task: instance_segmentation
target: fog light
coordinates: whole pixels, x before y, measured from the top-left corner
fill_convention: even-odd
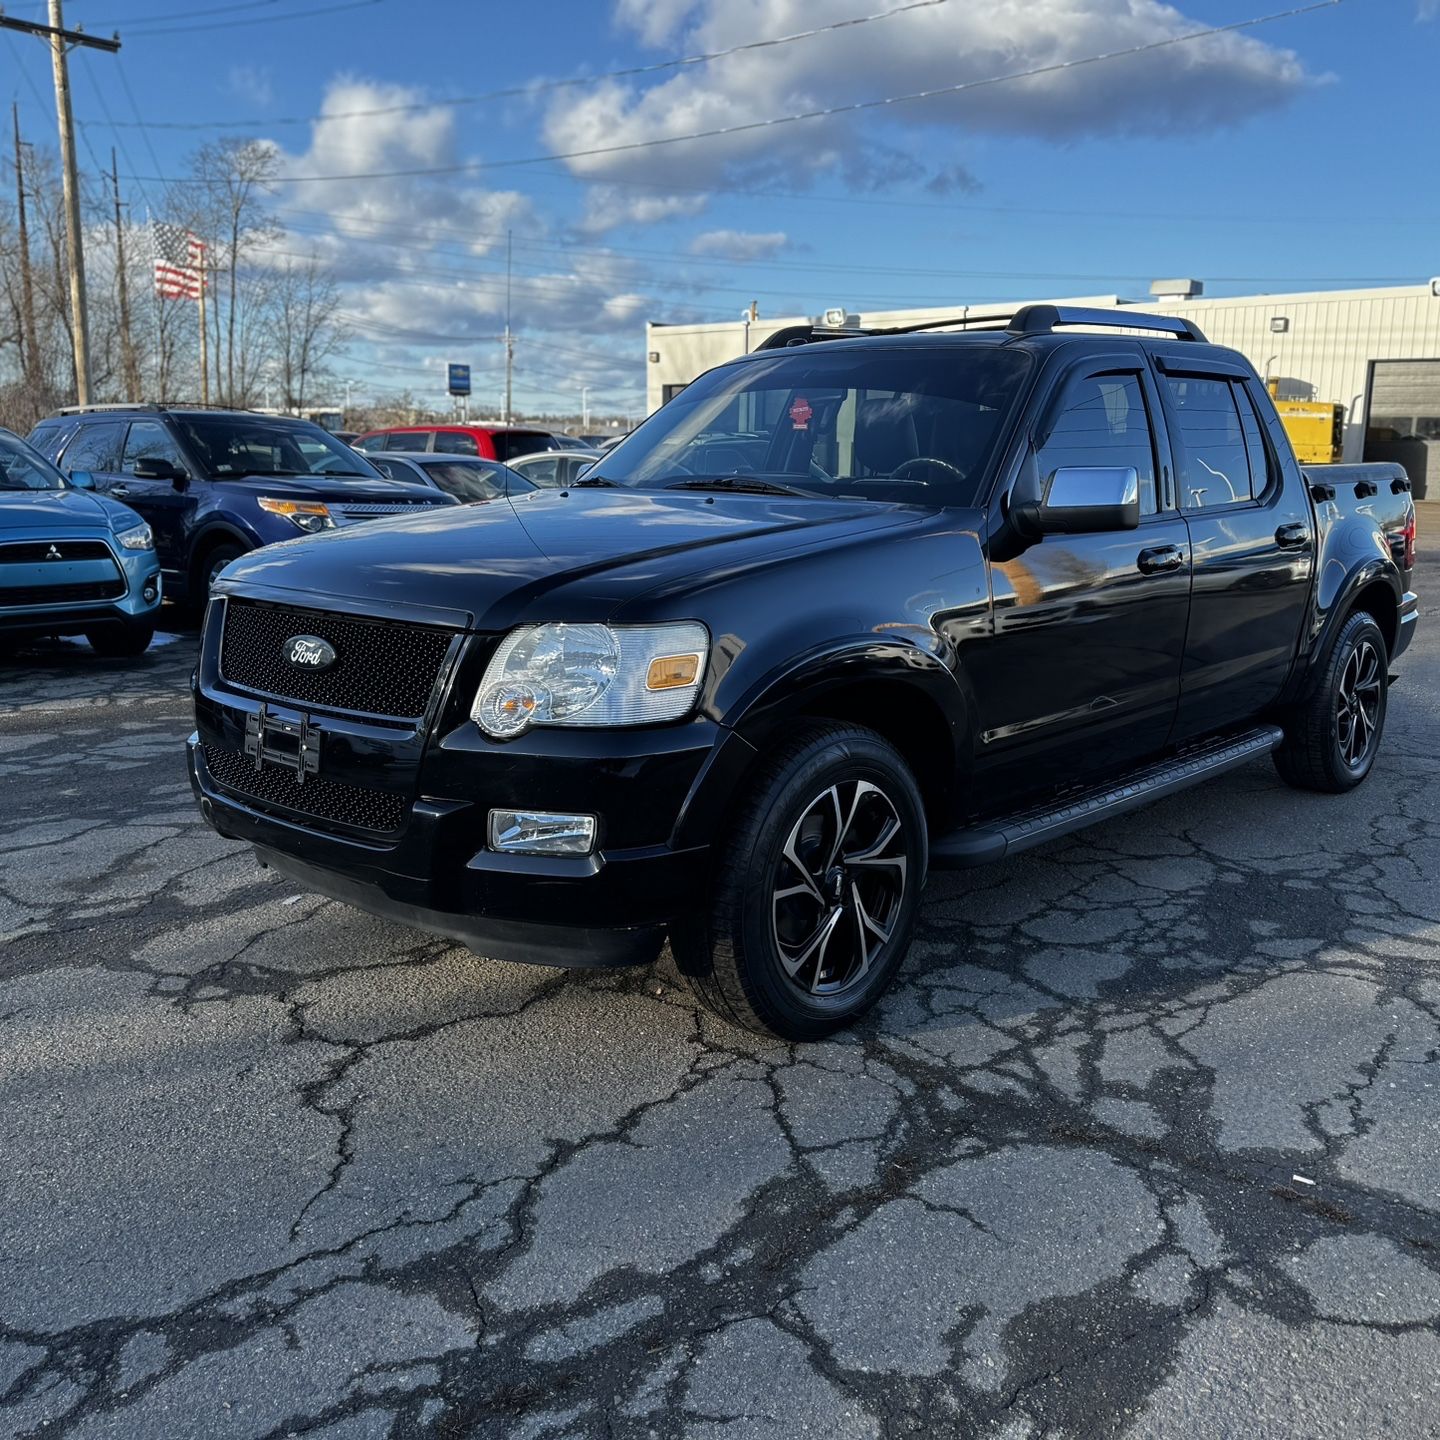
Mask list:
[[[597,822],[593,815],[507,810],[496,809],[489,812],[489,846],[496,852],[550,855],[585,855],[592,852],[595,845]]]
[[[146,582],[142,591],[142,595],[145,602],[150,603],[156,599],[158,592],[157,584],[155,580],[151,579]]]

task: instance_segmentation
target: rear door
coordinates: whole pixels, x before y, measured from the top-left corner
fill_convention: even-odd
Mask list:
[[[1215,368],[1167,354],[1157,358],[1177,474],[1177,491],[1190,538],[1193,572],[1193,597],[1181,679],[1181,701],[1175,737],[1180,740],[1253,718],[1277,699],[1293,664],[1309,603],[1315,556],[1312,514],[1302,478],[1289,450],[1280,451],[1266,427],[1272,411],[1258,384],[1241,366]]]
[[[1137,530],[1055,535],[991,557],[994,631],[974,680],[982,721],[980,761],[1017,788],[1036,788],[1123,766],[1164,746],[1175,719],[1190,595],[1188,532],[1166,485],[1165,438],[1152,377],[1137,349],[1090,357],[1065,374],[1039,407],[1030,442],[1042,479],[1063,466],[1134,467],[1140,480],[1141,520]]]

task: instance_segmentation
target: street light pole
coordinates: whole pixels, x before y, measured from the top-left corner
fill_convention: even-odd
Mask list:
[[[590,427],[590,414],[588,397],[590,388],[589,386],[582,386],[581,390],[582,402],[582,427],[586,432]]]

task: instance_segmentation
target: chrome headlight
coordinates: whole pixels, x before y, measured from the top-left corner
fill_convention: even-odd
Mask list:
[[[116,534],[116,539],[124,549],[139,551],[150,551],[154,549],[153,535],[149,524],[142,524]]]
[[[558,623],[520,627],[504,639],[488,666],[471,709],[471,716],[486,734],[499,738],[514,737],[533,725],[624,726],[675,720],[691,709],[700,688],[709,646],[708,631],[697,621],[634,627]]]

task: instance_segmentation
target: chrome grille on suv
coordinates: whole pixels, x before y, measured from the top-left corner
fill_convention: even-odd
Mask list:
[[[278,807],[304,816],[345,826],[388,834],[402,829],[407,801],[399,794],[351,785],[321,776],[307,776],[302,784],[295,772],[268,764],[257,771],[253,761],[243,753],[208,744],[203,747],[206,764],[216,784],[263,808]]]
[[[417,719],[425,713],[455,632],[447,629],[298,608],[236,598],[226,600],[219,672],[227,684],[302,705],[400,719]],[[286,640],[297,635],[319,636],[335,649],[335,662],[323,671],[290,665],[284,654]]]

